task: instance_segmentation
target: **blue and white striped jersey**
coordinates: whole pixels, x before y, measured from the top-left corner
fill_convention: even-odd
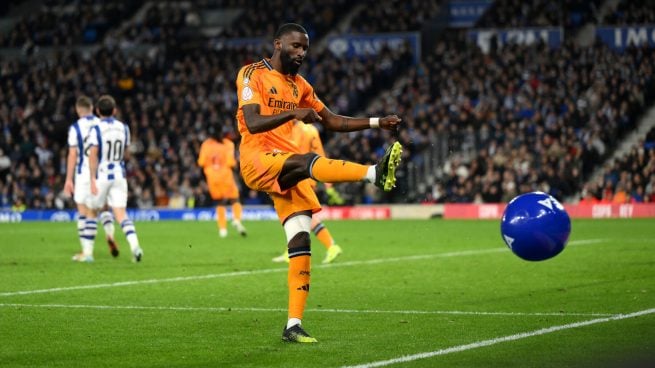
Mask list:
[[[75,168],[75,175],[78,176],[82,175],[88,177],[89,173],[88,156],[88,138],[90,130],[101,120],[94,115],[89,115],[79,119],[70,126],[68,133],[68,143],[69,147],[76,147],[78,153],[77,162]]]
[[[130,143],[130,134],[128,126],[122,122],[112,117],[100,119],[99,123],[93,127],[89,135],[88,140],[90,146],[98,146],[98,152],[99,158],[97,180],[112,180],[120,178],[125,178],[124,157],[125,151]]]

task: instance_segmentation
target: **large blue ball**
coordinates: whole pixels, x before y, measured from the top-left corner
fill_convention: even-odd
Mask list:
[[[571,230],[571,223],[570,218],[562,205],[554,197],[542,192],[532,192],[517,196],[509,202],[503,214],[501,222],[501,232],[503,239],[512,252],[522,259],[530,261],[540,261],[554,257],[563,250],[568,240]]]

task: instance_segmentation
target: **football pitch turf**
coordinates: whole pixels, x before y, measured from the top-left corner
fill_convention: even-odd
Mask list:
[[[144,253],[143,263],[132,264],[126,240],[117,226],[117,236],[122,254],[115,260],[110,255],[101,229],[97,238],[94,264],[73,263],[70,257],[80,249],[74,223],[32,223],[0,224],[0,367],[339,367],[343,366],[442,367],[646,367],[655,366],[655,220],[575,220],[568,247],[555,258],[541,262],[526,262],[513,255],[501,240],[498,221],[335,221],[325,222],[344,252],[332,265],[321,265],[325,250],[314,237],[311,291],[302,326],[320,342],[316,344],[292,344],[281,341],[281,332],[287,316],[286,264],[273,264],[270,259],[284,251],[285,238],[281,226],[275,221],[246,222],[248,238],[241,238],[232,228],[228,237],[220,240],[213,222],[136,222],[136,227]]]

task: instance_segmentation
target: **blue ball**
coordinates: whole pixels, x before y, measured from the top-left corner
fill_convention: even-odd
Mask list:
[[[571,223],[570,218],[562,205],[554,197],[542,192],[532,192],[517,196],[508,203],[501,220],[501,234],[503,239],[512,252],[522,259],[530,261],[539,261],[551,258],[562,252],[568,240],[571,230]]]

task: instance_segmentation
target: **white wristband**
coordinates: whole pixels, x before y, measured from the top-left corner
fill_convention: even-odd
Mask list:
[[[379,122],[380,118],[378,117],[371,117],[373,118],[369,118],[370,129],[371,128],[379,128],[380,126]]]

